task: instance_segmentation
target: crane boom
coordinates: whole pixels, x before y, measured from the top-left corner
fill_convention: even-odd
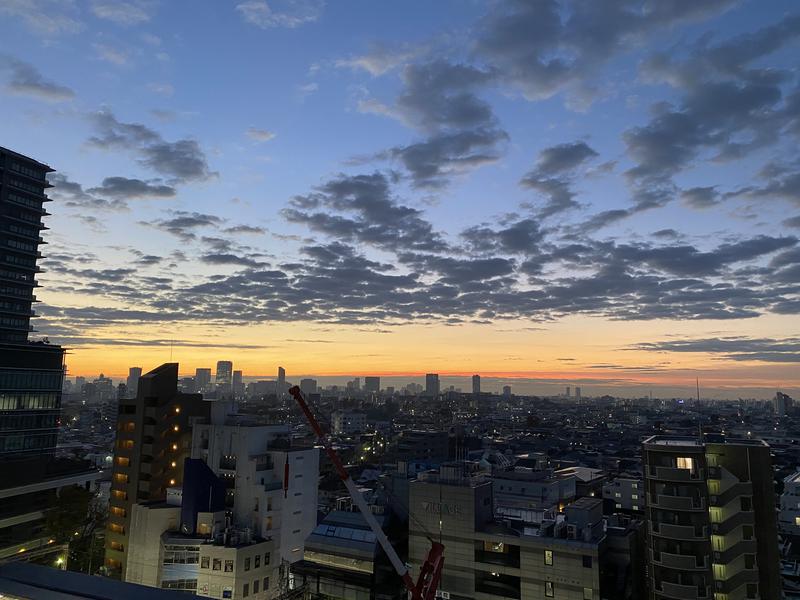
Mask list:
[[[309,407],[299,387],[294,385],[289,391],[301,409],[351,497],[374,534],[395,570],[402,579],[413,600],[432,600],[436,595],[444,560],[444,545],[434,541],[425,562],[420,569],[418,581],[414,582],[407,567],[400,558],[370,510],[363,496],[359,491],[325,433]]]

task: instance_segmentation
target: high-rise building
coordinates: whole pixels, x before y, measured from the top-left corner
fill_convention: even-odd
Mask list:
[[[784,478],[784,490],[780,498],[779,528],[784,535],[800,536],[800,471],[796,471]]]
[[[210,391],[211,383],[211,368],[197,368],[195,374],[195,388],[198,393],[204,393]]]
[[[480,395],[481,391],[481,380],[480,375],[476,374],[472,376],[472,394],[476,396]]]
[[[243,373],[240,369],[233,372],[232,383],[232,388],[234,396],[239,397],[244,396],[245,387],[243,383]]]
[[[313,394],[317,392],[317,382],[315,379],[307,378],[301,380],[300,384],[300,388],[304,395]]]
[[[197,417],[208,420],[212,402],[204,401],[200,394],[184,394],[178,391],[178,363],[166,363],[140,377],[137,398],[120,400],[117,419],[117,436],[115,445],[106,540],[105,564],[113,574],[125,578],[128,543],[132,524],[131,509],[137,502],[166,500],[167,487],[181,486],[184,460],[190,455],[191,441],[191,423]]]
[[[776,392],[776,394],[772,401],[773,409],[777,417],[778,416],[784,416],[792,407],[793,401],[791,397],[784,393],[780,392]]]
[[[370,393],[376,393],[380,392],[380,377],[373,376],[369,376],[364,378],[364,391]]]
[[[216,368],[216,376],[215,383],[218,390],[223,393],[230,393],[232,389],[232,385],[233,363],[230,361],[218,361]]]
[[[503,397],[509,398],[512,394],[512,390],[511,386],[505,385],[507,386],[503,386],[502,393]]]
[[[440,383],[438,374],[426,374],[425,396],[438,397],[440,392]]]
[[[647,498],[650,600],[674,598],[757,598],[761,600],[777,600],[781,597],[780,560],[778,545],[772,465],[769,446],[760,440],[727,440],[721,435],[708,435],[703,439],[654,436],[643,441],[643,457]]]
[[[82,467],[54,461],[61,405],[64,370],[64,351],[60,346],[28,340],[33,303],[38,301],[33,293],[38,272],[39,246],[45,243],[40,234],[45,228],[41,218],[48,215],[43,203],[51,201],[45,194],[47,187],[46,174],[53,171],[49,166],[0,146],[0,562],[11,558],[25,560],[46,556],[65,549],[47,536],[45,530],[46,512],[54,505],[58,489],[77,484],[84,485],[98,476]]]
[[[138,388],[138,383],[140,378],[142,374],[142,367],[129,367],[129,374],[127,378],[126,383],[128,397],[136,397]]]
[[[569,398],[570,396],[571,398],[571,390],[570,386],[566,386],[565,391],[565,397]]]
[[[576,401],[581,402],[582,398],[581,387],[577,386],[576,385],[575,392]]]

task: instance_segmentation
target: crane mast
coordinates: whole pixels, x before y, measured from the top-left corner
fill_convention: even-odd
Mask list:
[[[363,496],[358,489],[319,423],[309,407],[299,387],[294,385],[289,391],[301,409],[320,443],[331,461],[337,474],[343,482],[351,497],[374,534],[393,567],[401,578],[410,595],[411,600],[434,600],[441,576],[444,558],[444,545],[434,541],[426,559],[421,568],[418,580],[414,582],[407,567],[400,558],[370,510]]]

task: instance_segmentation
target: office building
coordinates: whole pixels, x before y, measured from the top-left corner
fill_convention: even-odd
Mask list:
[[[505,385],[507,386],[503,386],[502,393],[503,397],[508,398],[512,395],[512,390],[511,386]]]
[[[126,389],[127,397],[132,398],[136,397],[138,389],[139,380],[142,374],[142,367],[129,367],[129,374],[126,381]]]
[[[440,383],[438,374],[426,374],[425,379],[425,395],[431,397],[438,397],[440,393]]]
[[[566,386],[565,391],[565,396],[566,398],[570,398],[571,396],[571,390],[570,386]]]
[[[785,393],[777,392],[772,402],[774,411],[777,416],[784,416],[793,407],[793,399]]]
[[[575,396],[576,400],[580,403],[582,400],[582,396],[581,387],[577,386],[576,385],[575,392]]]
[[[232,386],[233,364],[231,361],[217,361],[216,372],[215,385],[218,391],[223,394],[230,394],[232,391]]]
[[[48,187],[46,175],[54,170],[48,166],[0,146],[0,560],[42,558],[65,550],[46,533],[46,513],[56,503],[58,489],[74,485],[89,486],[97,474],[69,461],[55,461],[64,374],[64,352],[61,347],[44,342],[30,342],[32,304],[38,301],[34,295],[37,282],[39,246],[45,243],[40,234],[46,228],[41,219],[48,215],[43,203],[50,201],[44,193]]]
[[[366,417],[366,413],[359,411],[336,411],[331,418],[332,432],[338,435],[351,435],[357,433],[363,433],[367,431]]]
[[[243,381],[243,374],[241,370],[233,371],[232,384],[232,389],[234,396],[238,398],[244,396],[245,388]]]
[[[498,521],[493,514],[492,483],[483,476],[466,473],[463,464],[446,464],[437,471],[421,473],[416,481],[410,482],[409,561],[415,578],[430,546],[430,538],[438,540],[441,535],[447,550],[439,591],[452,599],[491,600],[497,598],[514,598],[520,600],[555,598],[574,600],[599,600],[606,596],[601,593],[601,559],[605,537],[603,526],[602,503],[599,499],[583,498],[566,507],[563,515],[529,521],[530,514],[522,514],[519,519],[506,518]]]
[[[408,462],[417,461],[424,461],[437,463],[449,459],[449,435],[445,432],[434,430],[405,430],[400,433],[394,442],[395,459]]]
[[[703,439],[654,436],[643,441],[643,456],[647,502],[649,578],[650,598],[656,600],[671,598],[713,598],[720,600],[739,598],[756,598],[762,600],[778,600],[781,596],[780,566],[770,451],[769,446],[760,440],[727,440],[721,435],[707,435]]]
[[[530,469],[518,468],[512,470],[495,470],[491,477],[495,507],[498,512],[510,514],[511,509],[538,510],[558,510],[576,498],[576,478],[572,476],[555,476],[552,470],[535,471]]]
[[[195,374],[195,388],[197,393],[207,393],[211,388],[211,368],[197,368]]]
[[[139,378],[137,398],[120,400],[116,425],[117,437],[115,444],[106,541],[105,565],[113,575],[125,578],[128,541],[131,529],[131,509],[137,502],[165,500],[168,487],[181,486],[184,460],[191,455],[192,424],[196,419],[209,420],[211,402],[203,400],[201,394],[185,394],[178,391],[178,363],[166,363]]]
[[[304,395],[313,394],[317,392],[317,381],[313,379],[307,378],[301,380],[300,384],[300,388]]]
[[[472,394],[476,396],[480,395],[481,391],[481,380],[480,375],[476,374],[472,376]]]
[[[376,393],[380,392],[380,377],[370,376],[364,378],[364,391],[368,393]]]

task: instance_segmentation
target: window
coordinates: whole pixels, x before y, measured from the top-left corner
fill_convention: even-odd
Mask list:
[[[798,517],[795,517],[795,524],[796,526],[800,526],[800,516],[796,516]]]
[[[742,530],[743,534],[743,539],[748,540],[752,539],[753,537],[754,532],[753,530],[753,526],[749,525],[744,525]]]
[[[637,511],[639,510],[639,506],[637,505],[632,505],[632,509],[633,511]]]
[[[244,597],[248,597],[249,595],[249,583],[244,583],[246,584],[243,584],[242,592],[242,596]]]
[[[749,497],[744,496],[740,498],[741,502],[741,510],[744,511],[751,511],[752,509],[752,499]]]
[[[269,577],[264,577],[263,580],[263,591],[267,591],[269,588]]]
[[[232,598],[232,590],[228,589],[224,589],[226,590],[223,590],[223,596],[222,594],[223,599],[227,599]]]
[[[225,572],[233,572],[234,561],[232,560],[225,560],[224,571]]]
[[[617,498],[621,498],[622,496],[621,492],[615,492],[614,496]]]
[[[220,571],[222,567],[222,564],[221,559],[215,558],[213,560],[213,566],[212,570],[215,571]]]
[[[593,589],[584,587],[583,590],[583,600],[593,600]]]
[[[210,557],[206,556],[202,556],[204,557],[201,557],[201,565],[200,565],[202,569],[208,569],[209,567],[210,561]]]
[[[694,466],[694,459],[690,457],[676,457],[676,466],[678,469],[693,470]]]
[[[548,581],[549,582],[545,582],[545,596],[548,597],[554,597],[554,587],[553,583]]]
[[[755,566],[755,555],[751,554],[745,554],[744,558],[745,560],[745,568],[748,569],[753,569]]]
[[[270,552],[266,552],[264,555],[264,565],[267,566],[270,564],[270,559],[271,557]]]
[[[259,555],[255,555],[254,560],[254,568],[256,568],[256,569],[260,567],[261,557],[260,553]],[[254,588],[254,593],[256,593],[256,592]]]
[[[632,494],[631,497],[632,500],[638,500],[639,497],[638,494]]]
[[[255,594],[259,593],[259,589],[260,581],[257,579],[253,581],[253,593]]]
[[[244,571],[249,571],[250,569],[251,561],[250,557],[246,557],[244,561]]]
[[[116,461],[119,466],[128,467],[130,463],[130,459],[126,457],[118,456],[117,455],[116,460]]]
[[[552,566],[553,564],[553,552],[550,550],[544,550],[544,564],[548,566]]]
[[[592,566],[592,556],[588,555],[583,555],[582,558],[582,563],[584,568],[591,568]]]

